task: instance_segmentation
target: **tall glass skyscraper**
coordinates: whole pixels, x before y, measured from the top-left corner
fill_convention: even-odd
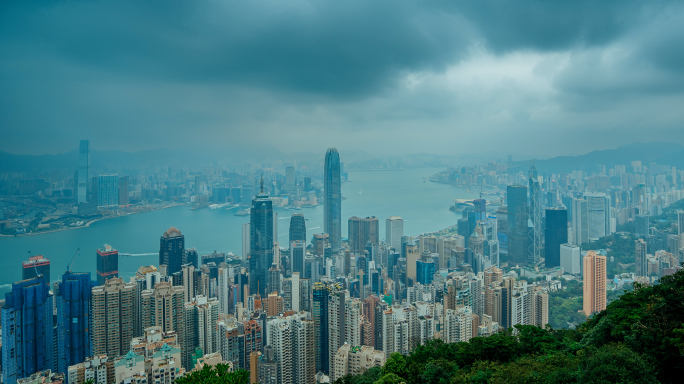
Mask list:
[[[545,268],[561,266],[560,253],[561,244],[564,244],[568,242],[568,229],[567,210],[560,208],[546,209],[545,247]]]
[[[36,372],[48,369],[55,370],[54,359],[53,319],[53,296],[46,282],[43,275],[12,284],[12,291],[5,294],[5,305],[1,308],[2,330],[2,361],[3,383],[8,384],[14,384],[18,379],[27,377]]]
[[[303,214],[299,213],[293,213],[291,217],[289,231],[289,242],[298,241],[302,241],[306,242],[306,224],[305,219]]]
[[[90,165],[90,161],[89,140],[81,140],[79,147],[79,162],[77,174],[77,184],[76,193],[77,203],[83,203],[87,202],[88,198],[89,169]]]
[[[508,253],[508,258],[510,263],[523,265],[528,262],[528,246],[529,242],[528,229],[528,223],[529,217],[527,199],[527,187],[519,185],[509,185],[507,189],[508,219],[508,234],[509,238]]]
[[[324,171],[324,232],[329,234],[330,242],[332,250],[337,252],[341,247],[341,186],[340,161],[339,154],[336,148],[329,148],[326,153]]]
[[[261,192],[253,198],[250,214],[250,242],[249,265],[249,272],[250,294],[259,293],[264,300],[267,296],[267,289],[269,281],[269,277],[268,270],[273,262],[274,240],[274,217],[273,213],[272,202],[264,191],[262,178],[261,185]]]
[[[85,358],[93,355],[91,334],[92,289],[95,285],[95,281],[91,281],[90,273],[78,273],[66,272],[59,283],[56,295],[58,334],[57,341],[58,347],[57,364],[58,372],[66,373],[69,366],[83,362]]]
[[[170,276],[177,272],[181,271],[181,267],[185,262],[185,258],[184,237],[178,229],[174,227],[171,227],[160,237],[159,265],[167,265],[167,275]]]

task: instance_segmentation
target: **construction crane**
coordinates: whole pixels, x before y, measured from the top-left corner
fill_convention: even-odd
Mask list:
[[[32,263],[33,265],[36,277],[42,276],[43,275],[39,273],[35,262]],[[29,250],[28,253],[29,257],[29,261],[32,261],[33,256],[32,251]]]
[[[80,249],[81,248],[77,248],[77,249],[74,254],[70,262],[67,267],[67,273],[71,273],[71,269],[76,258],[79,253]]]

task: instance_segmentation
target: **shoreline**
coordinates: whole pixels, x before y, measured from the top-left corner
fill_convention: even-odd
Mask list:
[[[0,237],[15,237],[34,236],[38,236],[44,234],[54,233],[59,232],[73,230],[90,227],[90,225],[100,221],[126,216],[156,211],[180,206],[187,205],[186,203],[175,203],[167,206],[145,210],[143,211],[131,212],[123,214],[112,216],[103,217],[91,220],[87,222],[81,226],[65,227],[43,231],[26,233],[11,235],[0,234]]]

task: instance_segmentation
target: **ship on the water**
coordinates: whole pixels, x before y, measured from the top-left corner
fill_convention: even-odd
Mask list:
[[[234,214],[234,216],[246,216],[250,215],[250,209],[252,208],[248,208],[241,210]]]

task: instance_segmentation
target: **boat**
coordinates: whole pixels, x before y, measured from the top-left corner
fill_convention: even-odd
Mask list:
[[[241,210],[234,214],[234,216],[246,216],[250,215],[250,208],[246,208],[246,209]]]
[[[360,190],[358,194],[361,195],[362,195],[362,189],[361,192]]]

